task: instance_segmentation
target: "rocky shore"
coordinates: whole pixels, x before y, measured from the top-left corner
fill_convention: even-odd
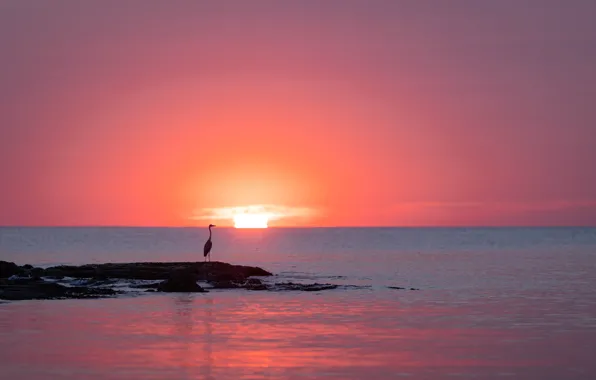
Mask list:
[[[46,268],[40,268],[29,265],[19,266],[12,262],[0,261],[0,300],[60,299],[77,298],[101,298],[126,293],[114,286],[118,280],[137,280],[145,283],[130,284],[131,288],[151,292],[208,292],[198,282],[208,284],[210,289],[236,289],[280,291],[290,290],[299,291],[317,291],[338,288],[335,284],[300,284],[288,282],[282,283],[267,283],[258,278],[273,276],[273,274],[259,267],[236,265],[220,262],[151,262],[90,264],[79,266],[57,266]],[[72,280],[77,280],[74,286]],[[72,281],[66,284],[66,280]]]

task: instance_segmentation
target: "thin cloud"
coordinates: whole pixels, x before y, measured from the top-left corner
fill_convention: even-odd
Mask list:
[[[235,206],[212,208],[203,208],[195,210],[194,214],[189,218],[193,220],[232,220],[235,215],[242,214],[265,214],[270,221],[274,221],[289,218],[309,217],[315,215],[316,211],[314,209],[306,207],[295,207],[279,205],[269,205],[261,204],[259,205]]]
[[[412,202],[405,202],[396,204],[392,207],[394,211],[430,209],[447,209],[480,208],[503,211],[555,211],[582,208],[592,208],[596,207],[596,200],[569,201],[563,200],[557,201],[540,201],[518,202],[479,202],[475,201],[467,202],[434,202],[430,201]]]

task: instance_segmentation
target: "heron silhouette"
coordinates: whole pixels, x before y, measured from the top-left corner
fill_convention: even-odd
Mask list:
[[[210,224],[208,228],[209,228],[209,237],[204,246],[204,253],[205,261],[207,261],[207,256],[209,256],[209,261],[211,261],[210,258],[210,253],[212,246],[212,240],[211,242],[212,233],[211,228],[216,226],[212,224]]]

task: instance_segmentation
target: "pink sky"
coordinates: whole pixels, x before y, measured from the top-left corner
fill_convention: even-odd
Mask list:
[[[294,210],[311,210],[309,217],[287,217],[280,225],[596,225],[596,106],[596,31],[594,2],[541,0],[515,1],[300,1],[117,1],[85,2],[61,0],[50,2],[0,0],[0,225],[195,225],[209,209],[265,204],[293,215]]]

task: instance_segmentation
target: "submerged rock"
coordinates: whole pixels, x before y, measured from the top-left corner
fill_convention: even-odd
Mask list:
[[[388,286],[386,287],[390,289],[401,290],[408,290],[408,288],[404,287],[394,286]],[[409,290],[419,290],[421,289],[411,287],[410,289],[409,287]]]
[[[317,291],[335,289],[339,286],[338,285],[332,284],[320,284],[316,283],[312,284],[301,284],[289,282],[284,283],[275,283],[273,290],[282,290],[305,291]]]

